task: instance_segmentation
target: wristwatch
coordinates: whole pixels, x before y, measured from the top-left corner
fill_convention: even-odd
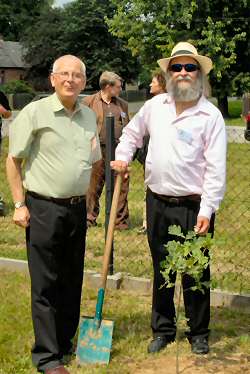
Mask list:
[[[15,209],[18,209],[25,206],[25,202],[21,201],[23,202],[20,201],[18,201],[14,203]]]

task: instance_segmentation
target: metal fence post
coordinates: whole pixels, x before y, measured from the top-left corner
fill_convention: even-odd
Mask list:
[[[114,125],[114,116],[112,113],[108,113],[105,118],[106,134],[106,146],[105,169],[105,181],[106,187],[105,210],[105,241],[106,239],[107,233],[111,207],[114,188],[114,172],[110,166],[110,161],[115,160],[115,148]],[[114,271],[113,257],[114,247],[112,242],[112,247],[110,259],[109,272],[112,275]]]

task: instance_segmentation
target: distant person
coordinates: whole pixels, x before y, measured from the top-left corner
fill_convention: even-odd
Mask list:
[[[129,120],[128,109],[128,103],[119,97],[122,87],[122,78],[114,72],[105,71],[101,75],[99,81],[100,91],[93,95],[87,96],[82,101],[95,112],[97,117],[97,124],[101,147],[102,155],[102,159],[93,167],[91,177],[90,187],[87,196],[87,215],[88,227],[94,226],[98,225],[96,221],[99,214],[100,208],[99,200],[101,196],[105,182],[105,169],[106,147],[106,129],[105,118],[108,113],[112,113],[115,118],[114,132],[115,134],[115,146],[117,146],[120,135],[121,136],[123,128],[126,126]],[[129,217],[128,202],[127,198],[129,189],[129,178],[122,185],[121,193],[119,198],[116,222],[115,228],[122,230],[129,228]]]
[[[154,96],[161,94],[166,93],[166,82],[165,75],[161,72],[154,75],[153,74],[152,80],[149,86],[150,86],[150,93]],[[137,152],[137,153],[136,157],[141,164],[143,164],[144,172],[145,174],[145,162],[147,154],[149,141],[149,135],[145,135],[143,139],[143,146]],[[137,231],[141,234],[146,234],[147,229],[146,216],[146,203],[144,203],[143,206],[143,222],[142,227]],[[146,195],[145,193],[144,202],[146,201]]]
[[[166,81],[165,74],[161,73],[157,73],[153,75],[152,80],[149,86],[150,86],[150,95],[151,93],[154,97],[155,96],[159,94],[166,93]]]
[[[86,195],[89,185],[92,165],[101,158],[101,154],[94,112],[77,101],[77,97],[86,85],[86,69],[84,64],[78,57],[66,55],[59,58],[54,62],[50,80],[56,92],[48,97],[28,104],[19,114],[10,126],[9,141],[9,153],[7,161],[7,174],[13,197],[15,208],[13,219],[16,224],[26,229],[27,254],[31,281],[31,295],[32,313],[35,341],[32,351],[32,360],[38,371],[47,374],[70,374],[63,364],[63,356],[73,353],[73,339],[77,330],[79,321],[85,250],[86,226]]]
[[[6,119],[10,117],[12,113],[11,114],[11,109],[9,103],[9,102],[5,94],[1,91],[0,92],[0,153],[1,153],[2,135],[2,118]]]
[[[207,75],[212,68],[211,58],[199,54],[194,46],[186,42],[180,42],[173,49],[171,55],[158,61],[161,68],[166,75],[167,93],[149,99],[125,128],[116,150],[116,161],[111,162],[111,166],[118,172],[128,173],[128,166],[136,149],[141,147],[145,134],[149,134],[150,138],[145,167],[145,183],[147,187],[147,235],[153,263],[154,275],[151,326],[153,338],[148,347],[148,353],[156,353],[175,340],[176,334],[176,318],[174,300],[174,287],[166,288],[161,265],[167,254],[165,245],[174,238],[168,233],[169,225],[179,225],[184,233],[193,230],[199,235],[206,235],[209,231],[213,236],[215,215],[224,196],[226,171],[226,134],[225,125],[221,112],[207,98],[209,87]],[[195,279],[184,273],[182,281],[185,312],[189,328],[186,334],[194,354],[204,354],[209,353],[210,289],[205,287],[204,293],[190,288],[195,285]],[[210,282],[210,270],[207,266],[202,275],[202,282]],[[171,282],[175,282],[176,274],[172,274]]]
[[[5,94],[1,91],[0,92],[0,157],[1,155],[2,137],[2,118],[8,119],[11,115],[11,110],[8,99],[7,98]],[[4,212],[5,206],[3,199],[0,194],[0,216],[4,216]]]

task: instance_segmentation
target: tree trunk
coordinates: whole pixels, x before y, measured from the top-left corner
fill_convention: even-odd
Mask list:
[[[224,97],[217,97],[218,103],[218,107],[220,110],[224,118],[229,118],[228,100],[227,96],[222,96]]]

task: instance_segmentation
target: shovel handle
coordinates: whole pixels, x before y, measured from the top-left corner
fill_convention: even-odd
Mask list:
[[[119,172],[116,177],[115,186],[113,195],[111,208],[109,221],[106,239],[105,246],[104,254],[103,258],[102,275],[101,287],[105,290],[106,286],[108,272],[110,257],[114,232],[115,223],[117,212],[118,202],[120,194],[122,180],[122,176]]]

